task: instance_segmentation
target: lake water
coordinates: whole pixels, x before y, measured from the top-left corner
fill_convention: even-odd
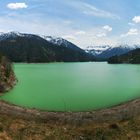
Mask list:
[[[88,111],[100,109],[109,107],[140,97],[140,65],[131,65],[127,64],[115,65],[111,65],[106,63],[98,62],[90,62],[86,63],[59,63],[37,64],[14,64],[15,73],[18,79],[18,82],[14,89],[0,98],[11,103],[21,106],[38,109],[52,111]]]

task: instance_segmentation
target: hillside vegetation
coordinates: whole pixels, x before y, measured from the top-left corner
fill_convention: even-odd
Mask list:
[[[7,91],[11,88],[12,88],[15,83],[16,79],[14,74],[11,62],[4,56],[2,55],[0,55],[0,93]]]
[[[140,49],[135,49],[137,50],[133,50],[125,54],[118,56],[111,57],[108,61],[108,63],[116,64],[123,63],[138,64],[140,64]]]

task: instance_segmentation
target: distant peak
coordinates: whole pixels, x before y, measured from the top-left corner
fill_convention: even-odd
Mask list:
[[[60,45],[65,44],[67,46],[68,41],[60,37],[52,36],[40,36],[49,42],[60,46]]]

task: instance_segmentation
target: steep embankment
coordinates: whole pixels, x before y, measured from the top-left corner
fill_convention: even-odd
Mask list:
[[[131,51],[123,55],[111,57],[108,61],[108,63],[113,64],[125,63],[136,64],[140,64],[140,49],[136,49],[136,50]]]
[[[12,88],[15,84],[16,83],[16,79],[13,71],[12,66],[9,60],[4,56],[0,55],[0,94],[1,94],[7,91]]]

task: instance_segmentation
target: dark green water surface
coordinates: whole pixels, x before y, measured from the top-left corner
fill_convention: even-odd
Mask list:
[[[87,111],[105,108],[119,104],[136,98],[140,97],[140,65],[129,65],[125,64],[119,65],[110,65],[106,63],[93,63],[90,62],[86,63],[60,63],[38,64],[14,64],[15,73],[18,79],[18,82],[14,89],[0,98],[11,103],[21,106],[38,109],[52,111]]]

